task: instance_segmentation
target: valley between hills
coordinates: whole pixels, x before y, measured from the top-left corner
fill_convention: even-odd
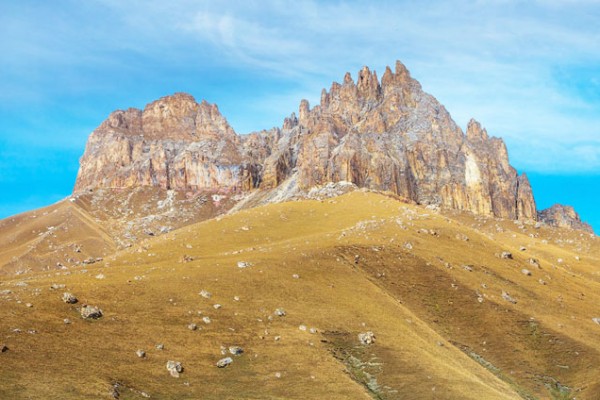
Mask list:
[[[356,85],[350,76],[323,93],[321,104],[311,108],[305,100],[280,128],[238,136],[214,106],[179,93],[156,101],[142,110],[116,111],[90,136],[73,195],[51,206],[0,220],[0,398],[13,399],[521,399],[600,399],[600,241],[572,208],[561,205],[539,212],[526,176],[511,168],[503,141],[488,134],[474,119],[464,134],[437,100],[423,91],[400,62],[393,73],[388,67],[381,81],[366,68],[360,71]]]

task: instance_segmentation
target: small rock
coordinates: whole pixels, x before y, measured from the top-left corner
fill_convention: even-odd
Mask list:
[[[596,317],[591,319],[593,320],[591,321],[595,322],[595,323],[600,325],[600,317]]]
[[[6,345],[2,344],[0,344],[0,353],[3,353],[8,351],[9,349]]]
[[[520,251],[526,251],[527,250],[526,247],[522,246],[520,247]]]
[[[95,277],[95,278],[100,280],[105,279],[105,275],[101,273],[99,275],[98,273]]]
[[[299,279],[301,277],[297,274],[294,274],[291,276],[295,279]]]
[[[68,304],[74,304],[78,302],[78,300],[73,294],[68,292],[64,292],[62,296],[63,303],[64,302]]]
[[[547,284],[543,279],[539,279],[538,281],[541,285],[545,285]]]
[[[359,333],[358,336],[359,342],[364,345],[369,345],[374,343],[375,341],[375,336],[373,332],[369,331],[364,333]]]
[[[241,355],[244,351],[242,347],[238,346],[230,346],[229,349],[230,354],[235,355]]]
[[[313,327],[312,329],[311,327],[309,331],[311,334],[315,334],[319,331],[317,329]]]
[[[286,316],[286,312],[283,308],[280,308],[276,309],[274,313],[276,313],[274,314],[281,317]]]
[[[304,331],[308,330],[306,329],[308,328],[304,325],[300,325],[299,328],[299,330]]]
[[[216,365],[218,368],[222,368],[226,367],[232,363],[233,362],[232,358],[228,357],[221,359],[216,363]]]
[[[281,336],[275,336],[274,339],[274,341],[280,341],[281,340]]]
[[[282,374],[279,372],[277,372],[273,375],[275,375],[275,377],[279,379],[280,377],[281,379]]]
[[[500,254],[500,258],[505,259],[513,259],[513,257],[512,253],[505,251]]]
[[[166,368],[169,372],[171,376],[178,378],[183,371],[183,368],[180,362],[172,361],[168,361],[166,365]]]
[[[103,314],[102,310],[95,306],[85,305],[83,305],[80,312],[82,317],[85,319],[97,319],[102,318]]]
[[[203,322],[206,324],[210,324],[211,322],[211,321],[210,317],[206,316],[202,318]]]
[[[12,293],[12,291],[7,289],[3,290],[1,290],[0,293],[0,295],[8,295]]]
[[[33,307],[33,304],[31,303],[26,303],[26,305],[25,303],[26,307],[31,308]]]
[[[531,271],[530,271],[527,269],[522,269],[521,272],[525,275],[530,276],[532,275]]]
[[[412,250],[413,248],[413,247],[412,243],[408,242],[407,242],[404,244],[404,248],[408,250]]]
[[[252,266],[252,264],[248,262],[240,261],[237,262],[237,267],[240,268],[246,268]]]
[[[559,263],[563,263],[563,259],[562,258],[558,258],[557,261]]]
[[[144,350],[139,349],[136,351],[136,355],[140,358],[145,358],[146,354]]]
[[[535,268],[540,268],[540,265],[538,260],[534,258],[530,258],[528,261],[530,265],[537,267]]]
[[[209,292],[205,290],[201,290],[199,294],[201,296],[207,299],[211,298],[212,294]]]
[[[215,304],[213,305],[214,309],[220,309],[222,307],[221,304]]]
[[[234,301],[240,301],[240,297],[238,296],[234,296]]]
[[[473,271],[473,267],[469,265],[465,265],[464,264],[463,269],[469,272],[472,272]]]
[[[189,328],[187,329],[194,331],[198,329],[198,326],[194,323],[190,323],[187,327]]]
[[[504,291],[502,291],[502,298],[507,301],[511,303],[515,304],[518,302],[515,299],[506,292]]]
[[[64,324],[66,325],[71,324],[71,320],[67,318],[66,317],[63,321]]]
[[[158,344],[154,347],[158,350],[164,350],[164,345],[162,344]]]

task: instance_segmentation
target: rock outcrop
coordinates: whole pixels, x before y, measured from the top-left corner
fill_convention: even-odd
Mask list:
[[[154,186],[168,189],[197,191],[206,189],[233,192],[248,189],[252,186],[249,172],[252,168],[242,162],[240,139],[220,113],[217,107],[204,101],[198,104],[191,95],[178,93],[172,96],[162,98],[148,105],[143,111],[135,109],[114,112],[91,134],[81,161],[74,192],[78,193],[93,188],[124,188],[142,186]]]
[[[552,226],[580,230],[591,233],[594,233],[592,227],[588,224],[580,220],[580,217],[573,207],[557,204],[556,204],[549,208],[538,212],[538,217],[540,221]]]
[[[323,90],[320,103],[312,108],[305,99],[300,104],[299,113],[286,118],[281,128],[238,136],[215,106],[204,101],[199,104],[189,95],[180,93],[157,100],[142,110],[132,109],[114,112],[90,136],[75,185],[76,194],[99,188],[123,188],[150,186],[192,192],[204,191],[234,193],[282,188],[289,192],[306,194],[314,187],[339,182],[348,182],[356,186],[391,192],[421,204],[434,204],[447,208],[512,219],[537,219],[534,197],[526,175],[521,175],[509,164],[506,146],[501,139],[490,137],[477,121],[471,120],[464,134],[444,107],[432,96],[424,92],[402,63],[397,62],[395,71],[387,68],[380,81],[366,66],[359,73],[356,83],[348,72],[342,84],[333,83],[329,91]]]

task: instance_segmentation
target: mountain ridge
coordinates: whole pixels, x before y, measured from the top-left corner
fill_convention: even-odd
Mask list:
[[[367,66],[360,69],[355,83],[350,73],[346,73],[342,83],[333,82],[329,90],[322,89],[320,103],[311,108],[307,100],[301,100],[298,112],[284,119],[281,127],[238,136],[215,105],[204,101],[197,103],[193,96],[182,92],[163,97],[140,109],[116,110],[90,135],[74,188],[75,195],[99,188],[124,188],[140,186],[152,186],[192,193],[203,191],[226,195],[247,194],[285,188],[284,199],[300,197],[313,187],[338,182],[350,182],[359,187],[392,192],[415,203],[473,212],[477,214],[519,220],[543,220],[548,213],[538,212],[527,175],[518,173],[509,163],[507,149],[502,139],[490,136],[480,123],[471,118],[464,133],[441,103],[425,91],[402,63],[397,61],[394,72],[388,66],[380,79]],[[589,226],[574,223],[562,225],[590,231]],[[547,223],[554,224],[556,219],[546,219]]]

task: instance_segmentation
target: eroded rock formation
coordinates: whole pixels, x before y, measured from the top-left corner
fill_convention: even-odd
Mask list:
[[[361,187],[392,192],[421,204],[435,204],[448,208],[513,219],[537,219],[536,207],[528,179],[510,166],[506,147],[501,139],[490,137],[478,122],[471,120],[465,134],[455,123],[444,107],[432,96],[424,92],[402,63],[398,62],[393,72],[388,66],[381,80],[365,66],[359,73],[356,83],[348,72],[342,84],[333,83],[329,91],[323,90],[319,104],[311,108],[305,99],[300,103],[299,112],[285,119],[282,127],[238,137],[215,106],[205,102],[199,104],[188,94],[177,94],[159,99],[142,110],[116,111],[91,134],[82,160],[74,192],[98,188],[125,188],[139,186],[151,186],[188,191],[239,192],[274,189],[286,182],[286,188],[300,192],[331,182],[347,181]]]
[[[543,210],[538,213],[539,220],[546,223],[551,226],[580,230],[593,233],[592,227],[586,223],[581,221],[580,217],[573,207],[559,204],[555,204],[550,208]]]

